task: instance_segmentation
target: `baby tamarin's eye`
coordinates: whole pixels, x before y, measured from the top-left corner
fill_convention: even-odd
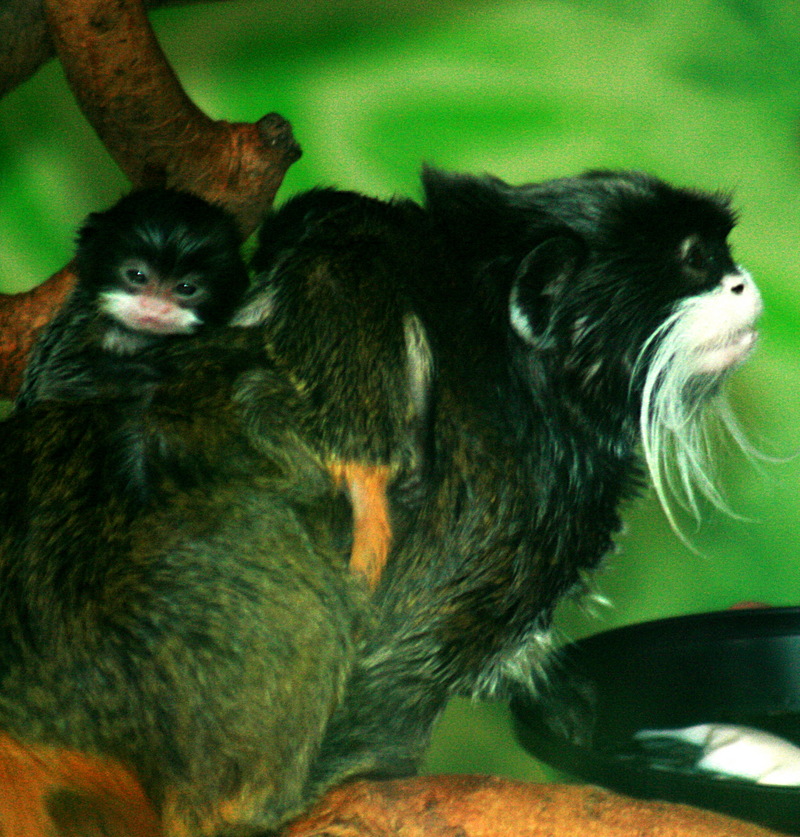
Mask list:
[[[125,280],[130,284],[139,286],[147,284],[148,279],[147,275],[141,270],[136,268],[129,268],[124,272]]]
[[[198,290],[198,286],[189,282],[180,282],[175,285],[174,290],[177,295],[184,298],[189,298],[195,295]]]

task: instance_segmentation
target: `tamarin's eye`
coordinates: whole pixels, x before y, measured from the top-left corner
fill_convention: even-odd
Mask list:
[[[186,298],[193,296],[197,292],[198,288],[196,285],[189,282],[180,282],[175,285],[174,290],[177,295]]]
[[[143,285],[147,284],[148,278],[144,272],[135,268],[127,268],[124,274],[126,281],[133,285]]]
[[[709,255],[702,241],[696,236],[691,236],[684,241],[681,248],[682,259],[686,267],[691,271],[699,273],[705,273],[709,266]]]

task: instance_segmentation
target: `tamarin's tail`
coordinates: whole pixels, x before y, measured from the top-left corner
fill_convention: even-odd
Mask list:
[[[333,461],[328,467],[336,485],[346,487],[353,508],[353,542],[349,564],[350,570],[364,577],[370,590],[375,591],[386,563],[391,545],[392,532],[389,514],[387,491],[390,478],[389,466],[368,465],[352,461]]]
[[[0,732],[0,837],[161,837],[162,833],[159,818],[138,782],[124,766],[112,760],[55,747],[23,744]]]

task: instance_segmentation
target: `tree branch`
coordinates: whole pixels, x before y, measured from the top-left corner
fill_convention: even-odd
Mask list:
[[[3,59],[0,65],[0,98],[27,80],[44,64],[55,56],[55,48],[46,21],[42,0],[4,0],[0,7],[0,55]],[[194,2],[209,2],[209,0],[146,0],[145,7],[151,9]]]
[[[287,121],[272,113],[253,124],[216,121],[205,115],[186,94],[160,48],[140,0],[45,0],[45,9],[52,36],[70,86],[81,109],[120,168],[135,185],[168,185],[189,190],[211,201],[223,204],[236,214],[245,233],[252,231],[273,199],[288,166],[300,155]]]
[[[268,114],[255,123],[234,123],[212,120],[195,105],[182,88],[157,41],[140,0],[45,0],[44,7],[50,34],[72,90],[82,110],[115,161],[134,186],[165,185],[190,191],[225,207],[236,216],[244,237],[250,233],[273,201],[287,169],[301,154],[288,122],[276,114]],[[12,398],[18,389],[27,354],[40,328],[49,320],[75,281],[69,266],[31,292],[0,297],[0,397]]]
[[[551,784],[531,784],[480,776],[428,776],[382,782],[357,781],[333,790],[310,813],[287,828],[280,837],[405,837],[574,837],[770,837],[774,832],[717,814],[681,805],[635,800],[593,787]]]
[[[73,286],[76,278],[69,264],[44,283],[26,292],[12,295],[0,294],[0,398],[13,398],[19,388],[30,349],[37,335],[53,316]]]

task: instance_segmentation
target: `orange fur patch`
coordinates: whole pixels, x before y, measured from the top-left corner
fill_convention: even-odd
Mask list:
[[[350,564],[350,569],[364,576],[370,589],[374,590],[377,586],[388,557],[392,535],[388,506],[387,491],[389,479],[389,468],[385,466],[366,465],[353,461],[332,463],[329,468],[336,484],[346,486],[352,505],[354,530]]]
[[[4,734],[0,734],[0,836],[7,837],[88,837],[94,835],[109,837],[160,837],[162,833],[158,816],[135,778],[125,767],[114,761],[70,750],[42,745],[25,745]]]

